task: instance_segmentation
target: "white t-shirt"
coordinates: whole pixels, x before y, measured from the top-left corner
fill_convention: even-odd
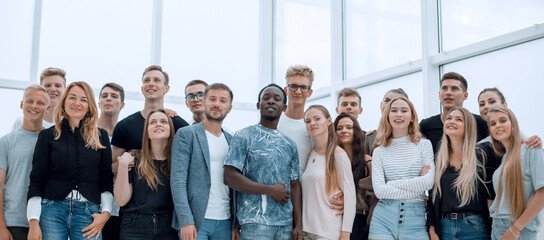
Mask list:
[[[210,162],[210,174],[211,182],[210,193],[205,217],[206,219],[223,220],[230,218],[230,205],[229,188],[223,183],[224,173],[224,162],[228,152],[229,146],[223,133],[221,136],[217,137],[205,130],[209,148]]]
[[[308,158],[315,144],[306,129],[306,127],[303,119],[292,119],[285,115],[283,112],[282,115],[277,126],[277,130],[278,130],[289,138],[296,143],[298,153],[299,157],[299,172],[301,176],[306,168]]]

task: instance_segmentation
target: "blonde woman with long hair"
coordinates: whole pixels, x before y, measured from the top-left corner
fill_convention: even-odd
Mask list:
[[[144,239],[178,239],[177,232],[171,227],[174,207],[170,187],[171,155],[172,142],[175,134],[172,120],[164,110],[153,110],[146,118],[142,142],[142,149],[138,151],[126,152],[119,158],[119,165],[117,173],[116,183],[114,188],[115,198],[123,215],[120,230],[120,239],[129,239],[133,240]]]
[[[27,217],[30,227],[28,239],[70,239],[75,240],[92,238],[101,239],[101,230],[109,218],[113,203],[113,175],[111,171],[111,150],[108,136],[106,131],[96,127],[98,112],[92,89],[86,82],[72,82],[66,89],[60,97],[59,104],[55,111],[55,126],[40,132],[35,148],[28,195]]]
[[[354,181],[351,167],[351,163],[348,156],[344,150],[338,146],[338,140],[332,120],[329,113],[326,108],[320,105],[312,105],[305,112],[304,119],[308,133],[315,139],[315,148],[310,154],[306,168],[301,177],[301,182],[303,197],[303,225],[304,239],[334,239],[349,240],[356,211],[356,199]],[[329,202],[336,193],[343,192],[344,198],[344,211],[343,215],[337,215],[336,212],[329,207]]]
[[[391,100],[383,111],[376,140],[378,147],[374,148],[372,166],[372,183],[376,197],[380,199],[374,210],[370,226],[369,239],[429,239],[425,221],[425,192],[432,188],[434,177],[434,162],[432,145],[430,141],[422,138],[419,129],[417,114],[413,105],[408,99],[402,97]]]
[[[523,142],[517,119],[510,109],[501,106],[489,109],[487,116],[493,147],[498,156],[502,156],[502,163],[493,175],[493,186],[497,194],[490,208],[490,214],[493,219],[491,236],[492,240],[501,239],[535,239],[540,226],[540,213],[544,206],[544,175],[542,171],[544,167],[544,149],[530,148]]]
[[[462,107],[454,107],[448,114],[445,119],[442,139],[436,159],[436,170],[433,188],[428,201],[428,215],[429,235],[432,240],[439,239],[489,239],[486,223],[489,213],[487,209],[488,192],[485,185],[485,170],[482,153],[476,149],[476,143],[477,135],[475,118],[468,110]]]

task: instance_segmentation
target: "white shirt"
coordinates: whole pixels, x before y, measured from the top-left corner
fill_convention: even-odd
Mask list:
[[[298,153],[299,157],[299,172],[301,176],[306,168],[308,158],[315,144],[306,129],[306,127],[303,119],[292,119],[285,115],[283,112],[282,115],[277,126],[277,130],[278,130],[289,138],[296,143]]]
[[[230,218],[230,205],[229,188],[223,183],[224,173],[224,163],[229,147],[223,132],[221,136],[217,137],[205,130],[207,139],[210,159],[210,176],[211,180],[210,193],[205,217],[206,219],[223,220]]]

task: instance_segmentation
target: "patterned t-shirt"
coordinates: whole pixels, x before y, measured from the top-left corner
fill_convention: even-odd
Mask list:
[[[296,145],[293,141],[277,130],[267,128],[259,124],[242,129],[237,132],[232,139],[228,154],[225,161],[225,165],[229,165],[238,169],[247,177],[251,180],[258,183],[268,185],[273,185],[279,182],[286,184],[290,192],[290,180],[299,180],[299,166],[298,155]],[[292,214],[293,208],[290,200],[283,206],[268,195],[238,193],[237,204],[237,217],[240,224],[257,223],[272,226],[283,226],[292,224]]]

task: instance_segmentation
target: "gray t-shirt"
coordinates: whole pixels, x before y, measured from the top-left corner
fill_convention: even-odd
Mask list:
[[[27,194],[34,149],[39,133],[27,131],[22,128],[18,128],[0,138],[0,169],[6,170],[6,177],[3,191],[4,201],[4,216],[7,226],[12,227],[29,227],[26,216],[27,202]]]
[[[242,129],[237,132],[232,139],[228,153],[225,161],[225,165],[230,165],[240,170],[246,177],[255,182],[267,185],[272,185],[281,182],[287,185],[287,190],[290,191],[290,180],[299,180],[299,166],[297,149],[296,145],[293,141],[277,130],[267,128],[259,124]],[[277,202],[272,197],[265,195],[238,193],[237,204],[237,217],[241,225],[253,223],[261,224],[271,226],[283,226],[292,224],[292,207],[291,198],[284,206]]]
[[[544,168],[544,150],[541,148],[536,149],[527,147],[526,144],[522,144],[521,151],[521,166],[523,178],[523,183],[526,200],[529,203],[537,190],[544,186],[544,174],[541,173]],[[501,201],[498,211],[497,208],[497,199],[498,195],[496,196],[494,201],[490,208],[490,217],[497,218],[509,219],[510,209],[507,198],[507,194],[505,194],[504,173],[503,175],[502,192],[501,197]],[[498,194],[498,188],[500,173],[504,165],[504,160],[508,153],[508,150],[503,157],[502,162],[498,169],[493,174],[493,185],[494,189]],[[531,231],[538,231],[540,227],[541,214],[540,214],[528,223],[524,229]]]

